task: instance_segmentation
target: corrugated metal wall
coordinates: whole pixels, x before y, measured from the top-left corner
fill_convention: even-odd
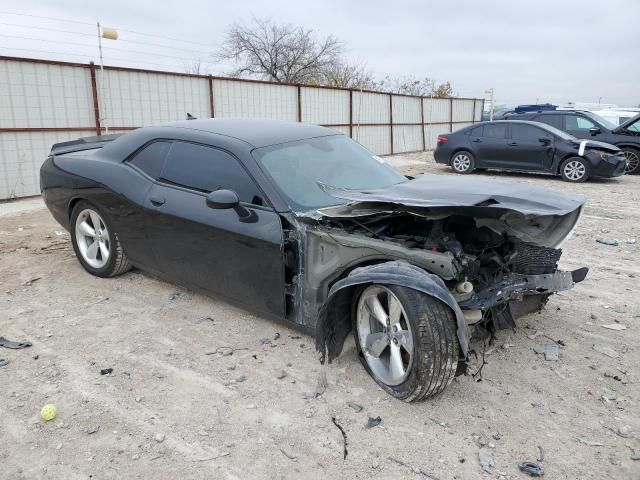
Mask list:
[[[353,90],[292,85],[112,67],[105,67],[103,80],[98,69],[91,65],[6,57],[0,57],[0,199],[39,194],[39,169],[53,143],[99,134],[108,125],[110,133],[122,133],[142,126],[183,119],[188,112],[197,117],[256,117],[305,122],[324,125],[353,138],[375,153],[380,155],[433,149],[437,135],[480,120],[483,103],[478,99],[436,99]]]

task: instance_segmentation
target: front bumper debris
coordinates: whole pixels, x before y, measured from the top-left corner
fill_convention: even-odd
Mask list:
[[[539,295],[550,294],[570,289],[585,278],[588,272],[587,266],[570,272],[564,272],[560,271],[550,274],[527,275],[515,273],[511,273],[505,276],[500,283],[495,284],[478,291],[469,299],[459,302],[459,306],[463,309],[475,309],[486,310],[513,300],[518,300],[527,295]]]

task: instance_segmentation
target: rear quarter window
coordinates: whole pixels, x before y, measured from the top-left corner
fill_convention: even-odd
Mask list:
[[[157,179],[160,177],[166,158],[171,146],[171,142],[163,141],[156,141],[146,146],[136,154],[133,158],[128,162],[152,178]]]

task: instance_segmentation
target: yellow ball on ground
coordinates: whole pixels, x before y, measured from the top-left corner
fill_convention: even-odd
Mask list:
[[[57,413],[57,408],[55,404],[47,404],[42,407],[40,414],[42,418],[46,421],[48,421],[52,420],[56,417]]]

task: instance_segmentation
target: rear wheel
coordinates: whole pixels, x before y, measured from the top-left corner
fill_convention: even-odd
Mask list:
[[[465,151],[461,151],[454,154],[451,160],[451,167],[456,173],[465,174],[471,173],[475,168],[475,160],[473,155],[469,152]]]
[[[459,351],[456,321],[452,311],[443,303],[424,293],[405,287],[381,285],[371,285],[363,290],[354,301],[354,328],[356,344],[360,359],[367,371],[382,388],[394,397],[408,402],[425,399],[439,393],[453,380],[457,366]]]
[[[589,165],[585,160],[579,157],[570,157],[563,162],[560,168],[561,177],[566,181],[576,183],[580,183],[586,181],[589,177]]]
[[[624,147],[621,149],[626,158],[625,171],[626,174],[638,174],[640,171],[640,151],[636,149],[628,147]]]
[[[111,277],[119,275],[131,269],[129,262],[116,233],[111,226],[107,216],[97,207],[87,201],[80,201],[73,210],[71,218],[71,235],[73,247],[77,257],[83,267],[91,274],[101,277]]]

